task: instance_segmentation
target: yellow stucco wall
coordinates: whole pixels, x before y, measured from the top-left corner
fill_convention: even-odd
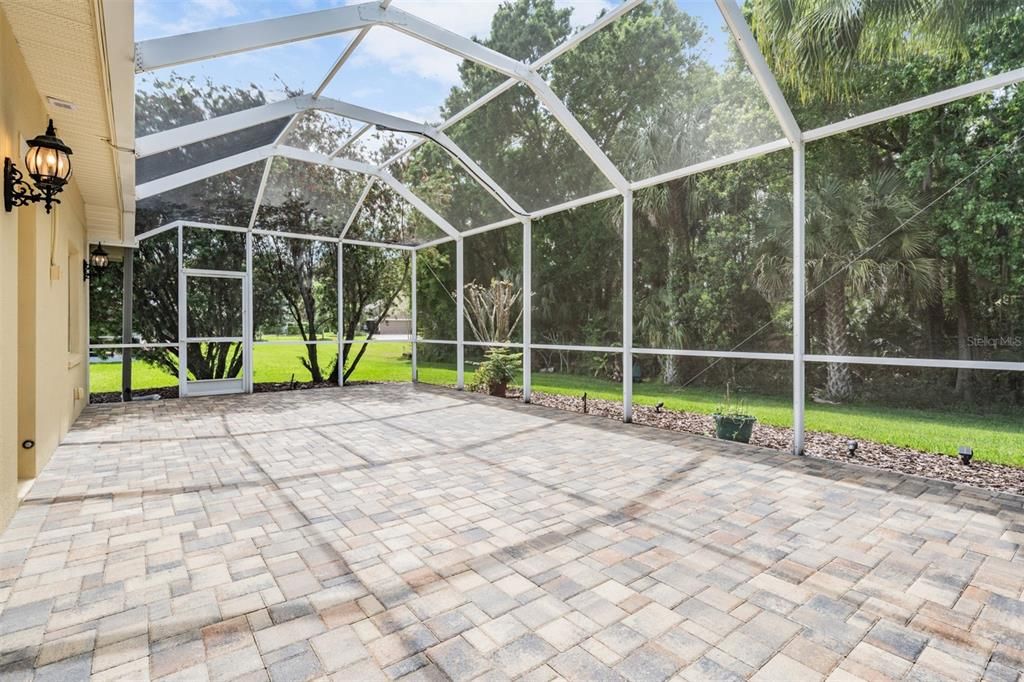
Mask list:
[[[39,204],[5,213],[0,206],[0,530],[7,525],[17,506],[18,479],[38,475],[86,401],[76,397],[76,388],[84,394],[87,373],[86,286],[82,279],[82,254],[87,253],[83,201],[73,180],[60,196],[62,203],[48,216]],[[0,10],[0,83],[4,84],[0,105],[0,156],[10,157],[24,170],[22,140],[38,135],[45,128],[47,117],[43,98],[33,83],[4,14]],[[32,450],[22,449],[21,443],[28,438],[37,443]]]

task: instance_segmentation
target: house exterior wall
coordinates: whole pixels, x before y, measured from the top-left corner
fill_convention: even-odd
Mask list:
[[[49,216],[39,203],[5,212],[0,206],[0,530],[7,526],[18,504],[18,480],[37,476],[85,404],[88,364],[87,337],[87,285],[82,278],[82,258],[87,252],[84,203],[73,178],[60,196],[61,202]],[[0,82],[4,91],[0,99],[0,156],[11,157],[24,172],[23,141],[44,131],[47,117],[43,94],[39,93],[29,73],[5,15],[0,10]],[[21,447],[24,440],[36,442],[31,450]]]

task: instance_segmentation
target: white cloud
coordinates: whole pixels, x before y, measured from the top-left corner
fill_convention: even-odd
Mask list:
[[[451,86],[458,82],[458,69],[461,59],[447,52],[388,28],[379,27],[370,31],[366,38],[356,51],[351,64],[345,68],[384,68],[394,74],[403,75],[412,75],[434,81],[445,86]]]
[[[136,40],[185,33],[243,21],[240,6],[233,0],[135,0],[135,18]]]
[[[390,29],[378,28],[370,32],[356,53],[352,67],[371,68],[378,65],[397,75],[409,74],[434,81],[447,88],[459,83],[458,69],[461,59],[447,52]],[[465,37],[485,37],[489,34],[492,17],[500,5],[499,1],[483,0],[471,2],[448,0],[398,0],[392,5]],[[574,27],[591,23],[601,11],[612,8],[617,3],[610,0],[559,0],[556,5],[573,9],[572,22]]]

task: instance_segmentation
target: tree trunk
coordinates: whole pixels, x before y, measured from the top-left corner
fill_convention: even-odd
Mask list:
[[[953,260],[954,266],[954,288],[957,319],[958,345],[958,359],[963,360],[973,360],[973,354],[969,339],[973,326],[973,313],[971,303],[971,292],[969,266],[965,256],[955,256]],[[958,368],[956,377],[955,392],[962,400],[970,401],[973,397],[972,382],[972,370],[964,368]]]
[[[678,344],[682,347],[687,347],[687,338],[683,327],[685,323],[680,302],[685,300],[689,290],[692,272],[693,234],[688,219],[690,212],[688,208],[690,180],[686,178],[668,184],[665,189],[667,193],[664,214],[654,211],[652,222],[666,234],[667,270],[665,285],[669,301],[675,302],[665,313],[665,320],[668,327],[664,336],[670,345]],[[680,382],[685,359],[677,356],[667,356],[661,360],[662,382],[670,385]]]
[[[849,352],[846,336],[847,331],[846,308],[845,281],[842,276],[836,276],[825,288],[825,319],[826,351],[828,355],[846,356]],[[853,397],[852,381],[849,364],[840,362],[833,362],[826,365],[826,399],[835,402],[846,402]]]

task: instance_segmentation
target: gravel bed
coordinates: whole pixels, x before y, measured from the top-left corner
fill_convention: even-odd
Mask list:
[[[805,435],[805,453],[810,456],[871,466],[890,471],[969,485],[994,491],[1024,495],[1024,469],[975,460],[968,466],[963,465],[958,458],[940,454],[922,452],[908,448],[860,440],[855,455],[850,455],[846,446],[850,438],[822,432],[807,431]],[[679,412],[635,404],[633,419],[634,423],[710,437],[714,437],[713,418],[709,415]],[[789,451],[792,440],[792,429],[756,423],[750,444],[780,450]],[[583,398],[532,392],[532,403],[569,411],[583,412]],[[620,402],[587,398],[587,413],[622,420],[622,407]],[[518,399],[521,394],[510,393],[508,397]]]

